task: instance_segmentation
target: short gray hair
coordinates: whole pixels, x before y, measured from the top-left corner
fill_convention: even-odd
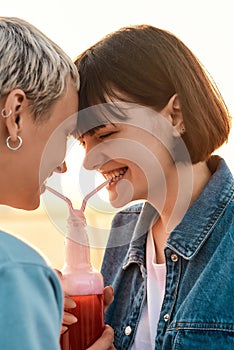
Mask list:
[[[13,89],[19,88],[23,90],[30,102],[31,109],[35,116],[35,120],[41,120],[43,114],[49,110],[55,100],[61,96],[65,90],[67,85],[68,79],[70,77],[75,86],[79,89],[79,74],[76,67],[70,58],[64,53],[62,49],[31,24],[19,18],[7,17],[0,17],[0,97],[6,96]]]

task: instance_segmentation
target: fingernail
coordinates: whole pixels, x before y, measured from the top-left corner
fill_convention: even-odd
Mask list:
[[[66,308],[75,308],[76,306],[76,304],[74,300],[70,298],[66,298]]]
[[[68,327],[62,325],[60,333],[62,334],[66,334],[65,333],[68,329]]]
[[[71,303],[71,307],[73,308],[76,307],[76,302],[72,299],[70,299]]]
[[[67,320],[68,321],[72,323],[74,323],[78,321],[77,316],[76,318],[73,314],[69,314],[69,316],[68,314],[66,318]]]

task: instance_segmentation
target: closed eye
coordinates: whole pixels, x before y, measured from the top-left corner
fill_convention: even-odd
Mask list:
[[[116,133],[114,130],[113,132],[109,132],[105,134],[99,135],[99,138],[102,139],[106,138]]]

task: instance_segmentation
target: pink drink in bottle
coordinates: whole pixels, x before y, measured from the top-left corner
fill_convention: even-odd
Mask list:
[[[61,350],[85,350],[95,342],[101,335],[104,329],[103,287],[104,288],[102,275],[92,267],[90,260],[90,252],[87,234],[85,227],[85,218],[82,210],[75,210],[71,208],[68,220],[68,229],[65,244],[65,263],[62,272],[62,284],[64,292],[70,296],[76,303],[76,308],[68,310],[78,318],[78,322],[70,326],[67,332],[60,337]]]

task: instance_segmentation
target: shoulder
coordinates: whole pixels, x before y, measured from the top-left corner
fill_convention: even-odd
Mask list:
[[[36,294],[38,290],[41,300],[47,304],[47,299],[54,300],[59,307],[62,303],[63,297],[60,282],[54,270],[50,267],[44,259],[37,251],[21,240],[7,233],[0,231],[0,272],[2,280],[4,277],[4,284],[5,288],[0,289],[1,294],[7,294],[10,290],[13,294],[13,290],[24,297],[28,296],[32,293]],[[21,287],[19,293],[19,284]]]
[[[48,266],[47,265],[43,257],[34,249],[29,245],[12,235],[5,232],[0,231],[0,268],[3,264],[10,263],[32,263],[44,266]]]
[[[0,288],[0,306],[1,310],[0,325],[0,348],[9,349],[16,348],[19,343],[24,344],[24,350],[35,349],[35,348],[57,350],[58,346],[57,339],[58,339],[62,316],[63,295],[59,280],[55,272],[49,267],[44,259],[32,248],[27,244],[13,236],[4,232],[0,232],[0,272],[2,288]],[[14,325],[13,336],[11,325]]]
[[[18,280],[20,275],[24,280],[26,284],[33,286],[37,286],[39,285],[45,289],[52,289],[52,293],[55,294],[57,299],[61,299],[61,291],[60,282],[56,274],[53,269],[49,266],[45,260],[37,251],[21,240],[17,238],[10,234],[0,231],[0,271],[1,275],[8,279],[10,284],[10,279],[14,285],[16,282],[16,275]]]
[[[226,206],[222,214],[219,219],[215,228],[216,229],[219,231],[219,235],[220,234],[223,232],[230,235],[230,236],[233,241],[234,237],[234,196]]]
[[[143,206],[143,203],[137,203],[121,210],[115,215],[112,221],[112,223],[108,242],[107,247],[115,247],[124,245],[128,244],[131,240],[132,235],[140,214]]]

